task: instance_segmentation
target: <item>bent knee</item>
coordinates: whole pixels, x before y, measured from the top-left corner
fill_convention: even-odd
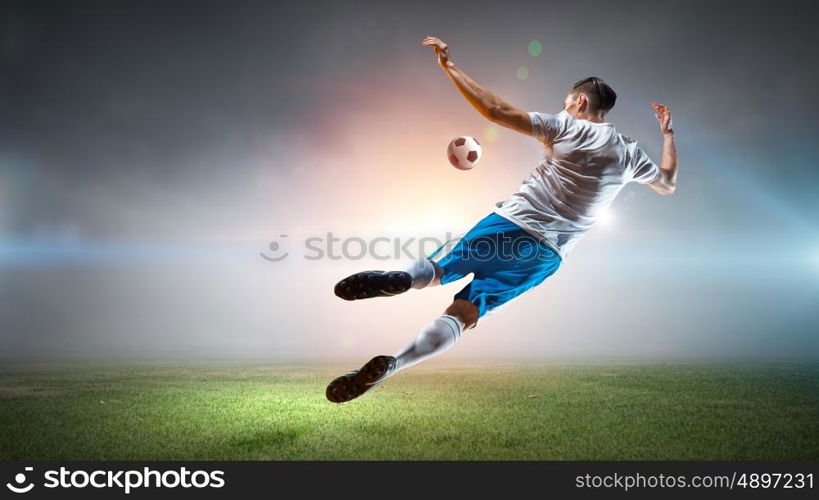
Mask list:
[[[464,326],[464,329],[473,328],[477,323],[479,315],[479,310],[477,306],[465,299],[455,299],[451,305],[446,309],[445,314],[453,316],[459,319]]]

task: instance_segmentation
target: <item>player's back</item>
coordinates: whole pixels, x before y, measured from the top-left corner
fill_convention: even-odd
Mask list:
[[[529,113],[533,127],[533,135],[544,147],[544,158],[530,176],[510,198],[497,206],[498,213],[539,236],[563,256],[593,224],[599,214],[608,207],[625,184],[632,181],[645,182],[652,180],[659,170],[637,146],[636,142],[618,133],[612,124],[575,119],[566,110],[558,114]]]

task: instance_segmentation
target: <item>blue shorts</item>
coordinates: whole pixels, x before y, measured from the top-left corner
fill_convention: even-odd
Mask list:
[[[561,262],[560,256],[551,248],[516,224],[492,212],[479,222],[445,255],[439,259],[434,258],[442,249],[438,250],[429,257],[445,270],[440,284],[456,281],[473,272],[474,278],[465,288],[455,295],[455,299],[465,299],[478,307],[480,317],[537,285],[556,272]]]

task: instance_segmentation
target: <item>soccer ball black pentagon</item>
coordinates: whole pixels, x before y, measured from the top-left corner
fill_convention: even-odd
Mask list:
[[[450,162],[455,168],[462,170],[468,170],[473,168],[480,160],[482,153],[482,149],[477,140],[469,136],[462,136],[454,139],[450,142],[447,151],[447,155]]]

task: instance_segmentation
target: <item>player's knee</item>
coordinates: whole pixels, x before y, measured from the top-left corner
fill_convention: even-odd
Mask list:
[[[464,329],[473,328],[477,323],[479,314],[479,310],[477,306],[465,299],[457,299],[446,309],[445,314],[458,318],[464,326]]]

